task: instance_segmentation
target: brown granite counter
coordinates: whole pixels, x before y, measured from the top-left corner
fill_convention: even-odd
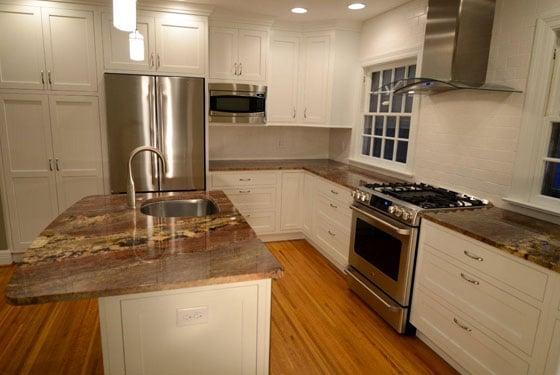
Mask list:
[[[472,210],[442,211],[422,214],[423,218],[483,242],[504,251],[557,272],[560,272],[560,225],[555,224],[498,208],[497,207]]]
[[[337,184],[353,189],[365,183],[373,183],[398,182],[403,181],[396,178],[373,172],[329,159],[288,159],[284,160],[211,160],[209,164],[210,171],[229,171],[252,170],[289,170],[300,169],[308,171]]]
[[[208,192],[145,194],[137,194],[138,207],[131,210],[127,205],[125,195],[90,196],[80,200],[55,219],[39,236],[25,253],[6,289],[6,296],[9,302],[15,304],[26,304],[156,291],[267,278],[279,278],[282,274],[281,265],[267,249],[222,191]],[[190,218],[158,218],[144,215],[138,209],[144,201],[167,199],[185,199],[207,197],[217,204],[220,213],[211,216]]]

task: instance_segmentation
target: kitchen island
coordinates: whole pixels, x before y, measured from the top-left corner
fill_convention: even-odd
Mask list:
[[[137,209],[129,209],[125,195],[93,196],[80,200],[53,221],[32,244],[25,254],[6,290],[6,298],[11,303],[19,305],[98,297],[105,374],[138,373],[268,373],[271,279],[282,277],[282,268],[223,192],[194,192],[188,193],[137,194]],[[152,200],[207,198],[215,203],[220,212],[209,216],[182,218],[163,218],[148,216],[140,212],[141,205]]]

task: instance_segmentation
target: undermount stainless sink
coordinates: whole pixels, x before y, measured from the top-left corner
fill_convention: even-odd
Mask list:
[[[197,217],[206,216],[218,213],[218,209],[214,202],[207,199],[190,199],[186,200],[168,200],[152,202],[143,204],[140,209],[141,212],[146,215],[158,217]]]

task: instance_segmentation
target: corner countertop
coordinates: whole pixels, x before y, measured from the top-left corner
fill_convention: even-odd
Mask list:
[[[560,225],[540,220],[517,213],[495,207],[480,209],[431,212],[421,214],[423,218],[458,232],[487,244],[556,272],[560,272]]]
[[[222,191],[208,192],[137,194],[137,209],[131,209],[127,206],[125,194],[86,197],[76,203],[55,219],[39,236],[25,253],[6,289],[6,297],[9,302],[17,305],[157,291],[268,278],[278,278],[282,276],[282,267],[261,241]],[[142,203],[150,200],[208,198],[217,204],[220,213],[211,216],[190,218],[157,218],[144,215],[138,210]]]
[[[401,182],[402,180],[396,178],[373,172],[329,159],[288,159],[284,160],[211,160],[209,164],[210,171],[277,170],[286,170],[303,169],[337,184],[353,189],[366,183],[374,183]]]

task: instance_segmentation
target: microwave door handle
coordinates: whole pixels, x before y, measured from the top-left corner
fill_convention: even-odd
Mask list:
[[[398,234],[402,236],[409,236],[411,233],[411,229],[408,229],[400,228],[392,224],[382,220],[354,206],[350,206],[351,209],[365,216],[371,221],[372,221],[381,226],[388,229],[392,232]]]

